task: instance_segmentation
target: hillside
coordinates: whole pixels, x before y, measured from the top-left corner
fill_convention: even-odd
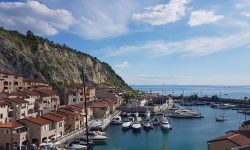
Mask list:
[[[21,34],[16,31],[11,31],[0,28],[0,66],[4,68],[8,69],[29,78],[37,78],[45,80],[51,84],[54,88],[58,89],[78,83],[82,82],[81,78],[82,74],[81,71],[83,67],[88,81],[93,81],[96,83],[104,83],[110,85],[114,85],[119,86],[125,89],[130,89],[130,88],[119,75],[117,75],[111,67],[111,66],[104,62],[102,62],[96,58],[91,56],[87,54],[71,48],[65,45],[56,44],[46,39],[34,35],[29,30],[26,35]]]

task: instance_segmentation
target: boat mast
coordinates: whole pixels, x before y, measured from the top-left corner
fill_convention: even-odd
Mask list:
[[[84,71],[86,70],[82,69],[82,74],[83,78],[82,82],[83,80],[83,88],[84,92],[83,90],[84,96],[84,102],[85,116],[85,121],[86,131],[87,145],[87,150],[90,150],[89,144],[88,131],[88,119],[87,115],[88,115],[87,107],[86,92],[85,76]]]

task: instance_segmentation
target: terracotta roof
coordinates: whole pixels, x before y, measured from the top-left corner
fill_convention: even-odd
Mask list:
[[[51,95],[56,94],[56,91],[49,89],[36,89],[35,92],[36,92],[47,95]]]
[[[4,100],[18,104],[29,103],[29,102],[21,98],[17,98],[19,97],[15,98],[8,98],[4,99]]]
[[[20,123],[15,121],[14,122],[0,123],[0,128],[15,128],[25,126]]]
[[[18,75],[18,74],[15,73],[16,73],[7,69],[0,69],[0,72],[1,74],[7,74],[7,75]],[[20,75],[19,75],[20,76]]]
[[[23,82],[31,82],[42,83],[46,83],[47,85],[47,82],[43,80],[39,79],[35,79],[27,78],[23,78]]]
[[[35,117],[37,118],[33,117],[28,117],[20,120],[24,120],[40,125],[45,125],[50,123],[51,121],[41,117]]]
[[[84,110],[81,108],[77,107],[73,105],[69,106],[67,106],[67,108],[75,111],[82,112]]]
[[[80,115],[76,113],[71,111],[64,108],[59,108],[57,112],[60,113],[73,116],[77,116]]]
[[[19,91],[27,95],[32,96],[39,96],[39,94],[37,92],[29,90],[25,90],[23,91]]]
[[[46,118],[45,119],[57,122],[63,121],[63,118],[58,117],[51,114],[45,114],[47,115],[43,115],[42,118]]]
[[[84,109],[84,104],[82,102],[77,104],[72,105],[72,106],[77,107],[83,109]]]
[[[9,96],[12,96],[23,97],[26,95],[20,92],[12,92],[10,93],[5,93]]]
[[[63,118],[68,117],[66,115],[59,113],[55,111],[51,111],[53,112],[48,113],[57,117]]]
[[[89,107],[92,108],[105,108],[111,106],[107,103],[109,102],[103,101],[96,101],[92,103],[92,105],[91,103]]]
[[[227,138],[229,139],[229,140],[235,143],[240,146],[247,145],[249,145],[250,143],[250,139],[240,134],[237,134],[233,135]]]
[[[231,135],[229,135],[218,137],[209,141],[208,142],[208,143],[213,142],[221,141],[224,140],[228,140],[237,145],[241,146],[245,145],[249,145],[250,143],[250,138],[247,137],[239,133],[237,133],[238,131],[237,132]]]
[[[10,105],[9,104],[9,103],[5,101],[0,101],[0,106]]]

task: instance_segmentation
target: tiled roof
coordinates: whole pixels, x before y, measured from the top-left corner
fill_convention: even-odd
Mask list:
[[[0,123],[0,128],[15,128],[25,126],[20,123],[15,121],[14,122]]]
[[[23,91],[19,91],[27,95],[32,96],[39,96],[39,94],[37,92],[29,90],[25,90]]]
[[[245,131],[245,133],[244,133],[241,131],[237,132],[239,131],[237,131],[232,134],[224,136],[218,137],[209,141],[208,142],[208,143],[220,141],[224,140],[228,140],[232,142],[237,145],[241,146],[245,145],[249,145],[250,143],[250,138],[246,136],[245,136],[247,132],[248,132],[250,131]],[[243,133],[240,133],[241,132]]]
[[[41,117],[35,117],[37,118],[33,117],[28,117],[20,120],[24,120],[40,125],[45,125],[50,123],[51,121]]]
[[[55,111],[51,111],[53,112],[48,113],[57,117],[63,118],[68,117],[66,115],[59,113]]]
[[[91,103],[89,107],[92,108],[106,108],[110,106],[108,102],[104,101],[96,101],[92,103],[92,105]]]
[[[4,100],[18,104],[29,103],[29,102],[21,98],[8,98],[4,99]]]
[[[73,116],[77,116],[80,115],[76,113],[71,111],[64,108],[59,108],[57,112],[60,113]]]
[[[0,100],[0,106],[10,105],[9,104],[9,103],[3,100]]]
[[[8,96],[12,96],[23,97],[26,95],[21,92],[10,92],[12,93],[7,93]]]
[[[67,108],[75,111],[82,112],[83,109],[75,106],[73,105],[69,106],[67,106]]]
[[[36,89],[35,92],[36,92],[47,95],[51,95],[56,94],[56,91],[49,89]]]
[[[46,83],[46,81],[39,79],[35,79],[27,78],[23,78],[23,82],[29,82],[42,83]]]
[[[63,121],[63,118],[58,117],[51,114],[45,114],[47,115],[43,115],[42,118],[46,118],[45,119],[57,122]]]
[[[0,73],[3,74],[11,75],[15,75],[22,76],[20,75],[19,75],[14,72],[7,69],[0,69]]]

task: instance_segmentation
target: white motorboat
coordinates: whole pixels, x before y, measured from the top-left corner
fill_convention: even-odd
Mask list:
[[[94,132],[88,132],[88,139],[90,140],[99,141],[103,141],[107,139],[108,139],[108,137],[103,135],[99,135]],[[87,133],[85,133],[82,137],[83,139],[87,139]]]
[[[121,116],[117,116],[113,118],[111,123],[115,125],[123,124],[122,123],[122,121]]]
[[[140,130],[141,129],[141,125],[140,122],[136,121],[135,121],[132,126],[133,130],[136,131]]]
[[[155,117],[153,120],[153,125],[160,125],[161,124],[159,119]]]
[[[164,129],[168,129],[166,130],[171,129],[171,127],[168,120],[165,116],[162,116],[160,120],[161,124],[161,127]]]
[[[56,148],[56,146],[50,142],[51,143],[42,143],[39,145],[39,149],[41,150],[45,150],[49,149]]]
[[[153,127],[153,125],[151,121],[149,120],[147,120],[142,123],[144,129],[149,130],[147,129],[152,129]]]
[[[98,130],[99,131],[92,131],[96,134],[101,135],[106,135],[106,133]]]
[[[131,126],[132,124],[133,123],[129,121],[125,121],[122,125],[122,129],[129,129]]]
[[[65,144],[65,149],[68,150],[87,150],[87,146],[82,144],[81,145],[79,141],[74,141],[70,143],[66,145]]]
[[[214,119],[217,119],[215,120],[219,122],[220,121],[224,121],[228,119],[224,117],[225,116],[220,115]]]
[[[150,111],[148,109],[145,114],[145,120],[149,120],[150,118]]]

